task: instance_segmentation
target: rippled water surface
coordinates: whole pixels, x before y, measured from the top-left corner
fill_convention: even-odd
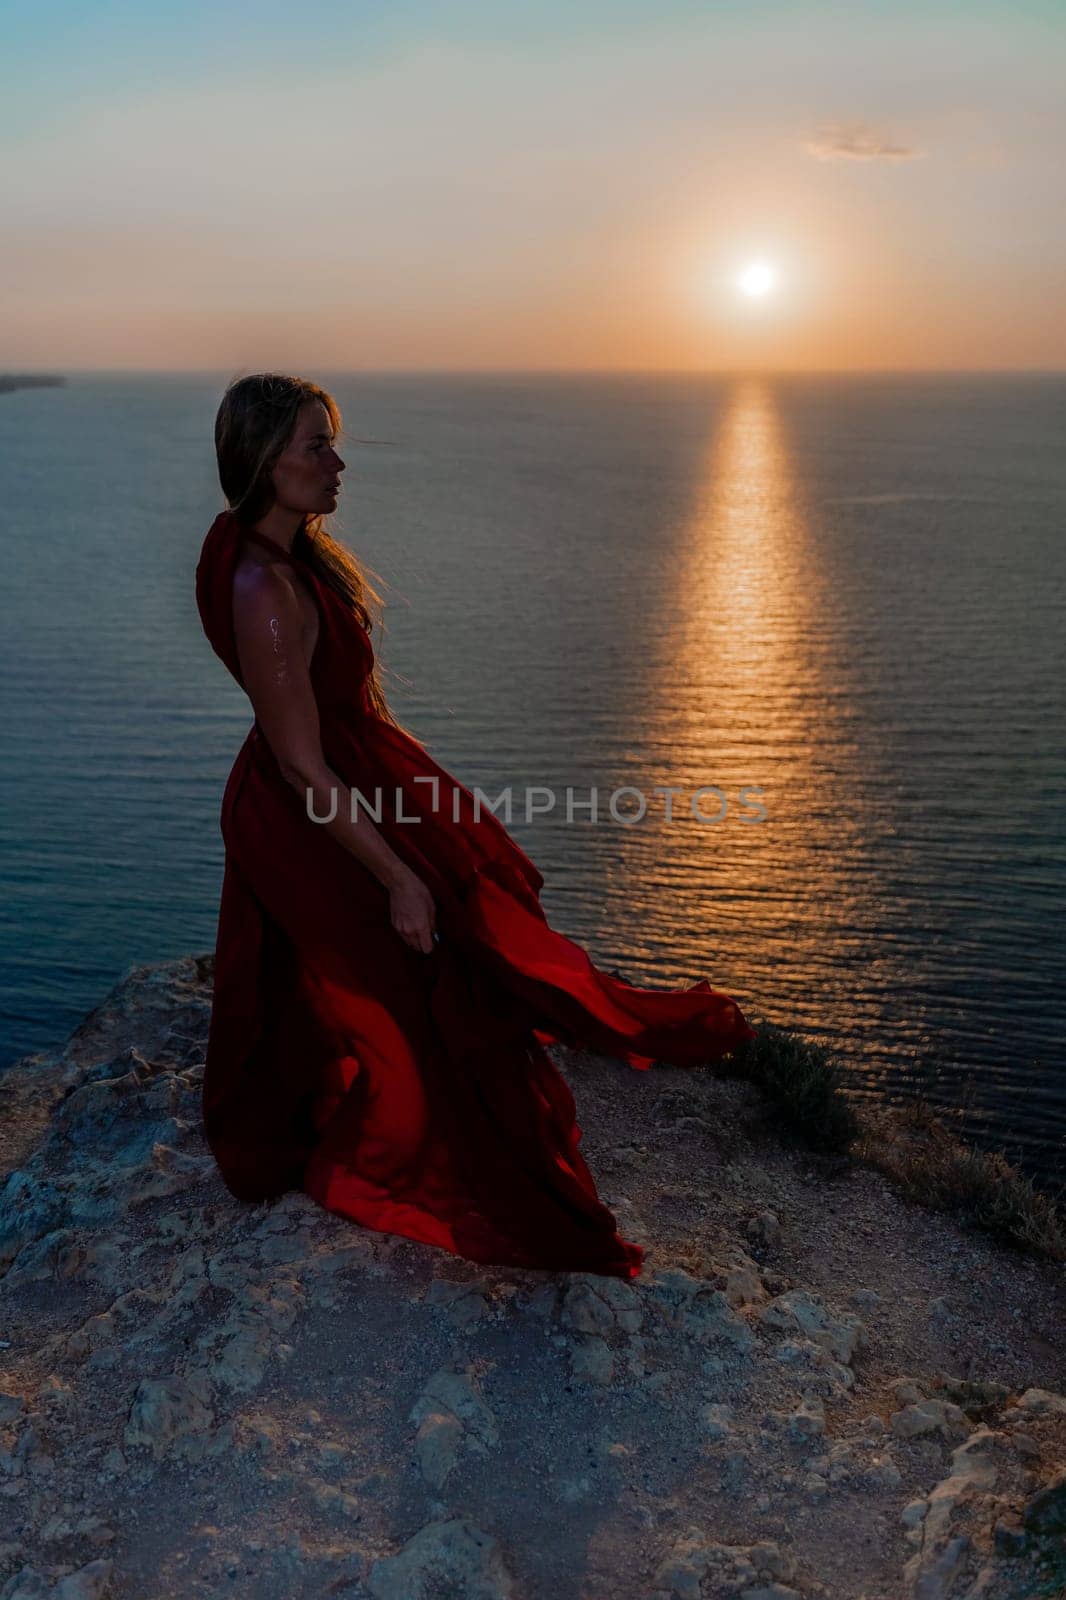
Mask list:
[[[348,432],[346,485],[333,526],[387,584],[387,633],[374,635],[396,711],[463,782],[513,794],[511,830],[546,874],[544,905],[553,924],[638,983],[683,984],[705,975],[752,1011],[835,1045],[859,1094],[914,1093],[916,1061],[932,1068],[934,1102],[962,1106],[964,1124],[1044,1176],[1066,1176],[1066,840],[1062,823],[1066,749],[1066,454],[1062,450],[1066,380],[1050,377],[693,379],[316,375],[338,395]],[[58,1041],[129,965],[213,947],[222,863],[218,803],[251,712],[199,631],[191,580],[202,537],[222,502],[214,476],[211,424],[226,376],[77,375],[65,387],[0,395],[8,598],[3,829],[5,1060]]]

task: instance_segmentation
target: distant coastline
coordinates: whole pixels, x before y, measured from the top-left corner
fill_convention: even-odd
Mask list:
[[[67,380],[65,376],[33,374],[6,374],[0,373],[0,393],[10,392],[19,388],[47,386],[62,386],[66,384]]]

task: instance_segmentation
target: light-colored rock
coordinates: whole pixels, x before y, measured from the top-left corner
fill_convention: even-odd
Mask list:
[[[440,1492],[457,1464],[461,1447],[483,1456],[499,1442],[496,1419],[486,1403],[474,1371],[445,1368],[434,1374],[428,1381],[411,1411],[409,1420],[416,1424],[415,1454],[421,1474],[427,1483]]]
[[[630,1333],[639,1331],[643,1318],[642,1300],[627,1281],[598,1274],[572,1274],[572,1279],[564,1293],[560,1318],[563,1325],[577,1332],[603,1336],[617,1328]]]
[[[51,1581],[41,1572],[26,1565],[12,1575],[0,1591],[0,1600],[51,1600],[53,1589]]]
[[[268,1363],[283,1353],[282,1335],[291,1328],[303,1297],[302,1287],[297,1280],[275,1271],[261,1283],[245,1278],[236,1280],[236,1300],[224,1319],[207,1327],[198,1342],[197,1349],[209,1358],[207,1369],[212,1382],[241,1393],[250,1393],[262,1383]],[[208,1278],[226,1286],[232,1272],[232,1264],[219,1258],[210,1264]]]
[[[313,1504],[328,1514],[340,1516],[348,1522],[356,1522],[362,1518],[362,1509],[359,1499],[338,1486],[311,1477],[306,1483]]]
[[[109,1559],[97,1559],[78,1570],[62,1578],[55,1587],[55,1600],[106,1600],[112,1593],[113,1562]]]
[[[928,1399],[909,1405],[892,1415],[890,1421],[891,1432],[899,1439],[908,1439],[937,1433],[947,1439],[961,1439],[967,1436],[971,1426],[965,1414],[959,1407],[948,1401]]]
[[[895,1461],[886,1453],[872,1455],[863,1468],[861,1474],[861,1481],[864,1487],[871,1489],[893,1489],[901,1483],[902,1475]]]
[[[718,1440],[726,1437],[731,1433],[733,1410],[730,1404],[711,1404],[704,1407],[701,1413],[706,1434],[709,1439]]]
[[[728,1272],[724,1294],[729,1306],[740,1307],[755,1304],[765,1301],[767,1297],[767,1291],[757,1271],[750,1267],[739,1266],[733,1268]]]
[[[951,1524],[957,1512],[966,1506],[983,1502],[996,1486],[999,1473],[993,1456],[1003,1437],[982,1426],[952,1452],[952,1474],[936,1485],[927,1498],[927,1509],[923,1523],[921,1548],[905,1565],[904,1576],[917,1600],[938,1600],[948,1592],[972,1543],[969,1535],[953,1535]]]
[[[833,1440],[829,1445],[825,1460],[830,1484],[837,1485],[850,1482],[858,1476],[861,1470],[860,1460],[855,1447],[851,1442],[844,1440]]]
[[[973,1540],[963,1533],[951,1539],[931,1552],[916,1555],[905,1565],[904,1576],[914,1600],[948,1600],[956,1579],[973,1547]]]
[[[747,1557],[761,1577],[769,1577],[773,1579],[793,1579],[796,1571],[796,1562],[794,1557],[788,1550],[782,1550],[775,1540],[761,1540],[747,1548]]]
[[[1033,1416],[1061,1415],[1066,1413],[1066,1397],[1056,1392],[1034,1387],[1026,1390],[1015,1403],[1019,1410]]]
[[[74,1358],[97,1357],[110,1351],[116,1337],[116,1319],[110,1309],[90,1317],[66,1339],[67,1353]]]
[[[448,1320],[454,1327],[465,1330],[488,1318],[492,1309],[484,1292],[484,1285],[477,1283],[461,1283],[437,1279],[430,1286],[426,1296],[426,1304],[443,1310]]]
[[[917,1498],[908,1502],[901,1513],[900,1519],[904,1527],[911,1529],[918,1527],[923,1522],[928,1510],[928,1501],[922,1498]]]
[[[772,1596],[772,1600],[791,1600],[801,1593],[786,1585],[795,1575],[795,1561],[790,1553],[781,1550],[775,1541],[767,1540],[748,1546],[730,1545],[709,1540],[701,1528],[690,1528],[674,1541],[671,1551],[660,1563],[653,1578],[655,1593],[668,1595],[671,1600],[699,1600],[704,1593],[759,1594]]]
[[[928,1390],[911,1377],[901,1377],[892,1380],[888,1387],[889,1392],[894,1398],[898,1406],[902,1407],[917,1404],[928,1398]]]
[[[1010,1392],[1008,1386],[995,1380],[983,1379],[972,1379],[948,1376],[939,1378],[933,1386],[932,1392],[957,1404],[968,1413],[974,1413],[992,1407],[1001,1406],[1007,1399]]]
[[[676,1328],[698,1343],[724,1341],[744,1353],[754,1348],[755,1340],[748,1326],[729,1304],[723,1292],[715,1288],[705,1280],[695,1278],[678,1267],[652,1273],[642,1289],[645,1304],[657,1312],[669,1327]]]
[[[790,1435],[796,1440],[804,1440],[824,1434],[826,1427],[825,1409],[822,1401],[817,1395],[804,1395],[800,1404],[789,1416],[788,1427]]]
[[[764,1326],[799,1332],[825,1349],[827,1353],[846,1366],[850,1364],[862,1341],[862,1323],[857,1317],[833,1315],[826,1307],[820,1295],[810,1291],[796,1289],[776,1297],[760,1310],[760,1318]]]
[[[812,1385],[816,1382],[823,1383],[827,1393],[846,1393],[854,1387],[855,1375],[851,1368],[836,1360],[824,1346],[808,1338],[784,1339],[774,1348],[773,1353],[775,1359],[796,1369],[806,1384]]]
[[[596,1384],[607,1385],[613,1380],[615,1368],[614,1357],[610,1348],[603,1339],[593,1335],[586,1335],[575,1342],[571,1352],[571,1373],[574,1378]]]
[[[774,1212],[766,1210],[759,1213],[745,1224],[744,1230],[750,1239],[765,1246],[773,1245],[780,1239],[782,1231],[779,1219]]]
[[[423,1417],[416,1434],[415,1453],[422,1476],[431,1487],[440,1492],[456,1464],[463,1433],[463,1425],[452,1412],[436,1412]]]
[[[374,1600],[440,1600],[449,1593],[463,1600],[517,1600],[517,1592],[497,1541],[464,1516],[428,1523],[394,1556],[378,1559],[369,1570],[368,1585]]]
[[[445,1368],[435,1373],[427,1382],[410,1413],[410,1421],[419,1425],[429,1416],[449,1413],[459,1420],[471,1442],[481,1447],[481,1453],[497,1444],[499,1435],[495,1416],[486,1402],[477,1376],[471,1369],[457,1370]]]
[[[1021,1520],[1026,1530],[1043,1538],[1066,1539],[1066,1469],[1061,1469],[1028,1501],[1023,1510]]]
[[[20,1472],[25,1471],[35,1478],[47,1478],[53,1476],[55,1471],[55,1463],[54,1458],[34,1423],[27,1423],[20,1435],[12,1453],[14,1468]]]
[[[162,1379],[144,1379],[139,1384],[131,1404],[122,1440],[128,1449],[146,1445],[157,1460],[168,1453],[199,1460],[214,1423],[209,1383],[201,1373],[186,1376],[175,1375]]]

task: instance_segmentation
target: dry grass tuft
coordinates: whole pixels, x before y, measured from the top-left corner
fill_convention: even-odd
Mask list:
[[[768,1122],[813,1151],[838,1153],[880,1171],[904,1198],[931,1208],[957,1214],[960,1220],[1019,1250],[1054,1261],[1066,1261],[1066,1218],[1062,1196],[1040,1190],[1000,1151],[981,1148],[961,1137],[946,1125],[951,1113],[934,1111],[927,1094],[928,1070],[913,1102],[905,1107],[857,1107],[847,1090],[845,1070],[829,1050],[762,1019],[756,1019],[757,1036],[716,1066],[717,1071],[752,1081],[767,1098]]]

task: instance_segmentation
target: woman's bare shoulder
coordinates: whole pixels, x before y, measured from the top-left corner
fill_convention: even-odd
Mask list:
[[[286,636],[301,639],[304,658],[309,666],[318,639],[319,625],[317,605],[312,595],[304,593],[301,582],[285,561],[241,558],[234,568],[232,614],[235,635],[245,649],[260,651],[268,648],[276,655],[279,640]]]
[[[249,592],[257,592],[293,588],[291,570],[287,563],[267,553],[244,551],[234,565],[233,578],[235,592],[238,586]]]
[[[233,595],[234,615],[255,618],[266,607],[279,606],[286,610],[301,611],[300,598],[290,572],[284,563],[259,559],[255,556],[241,556],[233,570]]]

